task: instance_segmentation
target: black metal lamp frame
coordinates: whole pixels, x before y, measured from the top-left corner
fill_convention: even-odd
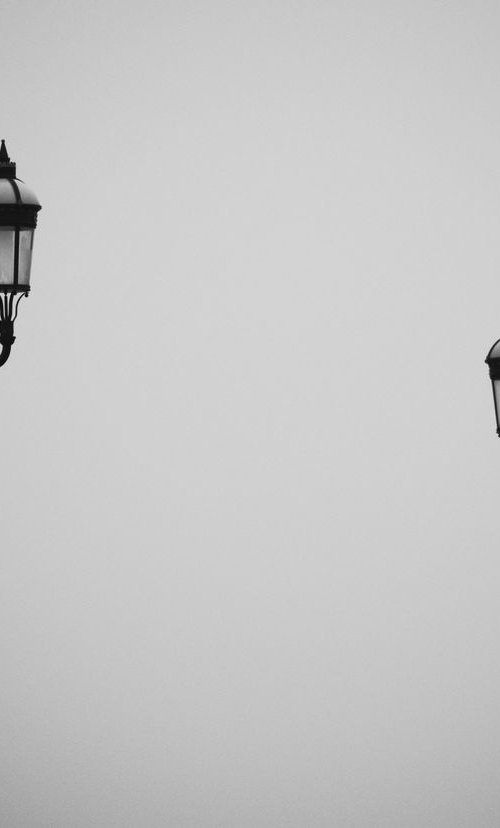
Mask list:
[[[14,323],[17,317],[19,302],[23,296],[28,296],[30,289],[29,285],[19,284],[19,259],[20,233],[21,229],[35,229],[37,224],[37,214],[41,207],[37,204],[27,204],[23,203],[19,187],[16,181],[16,164],[10,160],[5,145],[2,139],[0,149],[0,179],[7,179],[12,187],[14,199],[14,203],[0,203],[0,227],[14,228],[14,254],[12,283],[0,286],[0,342],[2,349],[0,356],[0,366],[4,365],[10,355],[11,349],[15,340],[14,331]]]
[[[500,380],[500,357],[492,357],[491,355],[500,340],[497,340],[493,345],[489,351],[485,361],[489,368],[489,374],[492,384],[497,430],[497,434],[500,438],[500,414],[499,410],[500,400],[497,401],[497,398],[495,390],[495,381]]]

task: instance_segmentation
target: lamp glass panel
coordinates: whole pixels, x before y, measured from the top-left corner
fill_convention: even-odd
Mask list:
[[[492,380],[495,403],[495,412],[497,420],[497,427],[500,427],[500,380]]]
[[[14,277],[14,266],[15,234],[14,227],[0,227],[0,285],[12,285]]]
[[[19,257],[18,280],[19,284],[22,285],[29,286],[32,255],[34,236],[34,229],[20,229],[19,248]]]

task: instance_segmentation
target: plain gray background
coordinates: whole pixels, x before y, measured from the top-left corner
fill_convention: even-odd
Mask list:
[[[499,514],[500,450],[484,356],[500,332],[500,11],[498,2],[418,0],[91,1],[3,0],[2,16],[0,136],[43,205],[35,242],[31,297],[21,305],[12,357],[1,371],[0,822],[6,828],[144,826],[178,828],[494,828],[500,824]]]

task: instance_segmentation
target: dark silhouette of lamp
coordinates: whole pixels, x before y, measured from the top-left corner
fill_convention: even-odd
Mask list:
[[[10,159],[3,139],[0,148],[0,342],[2,349],[0,356],[0,366],[8,360],[14,339],[14,325],[21,297],[28,296],[30,289],[30,276],[34,235],[37,222],[37,214],[41,207],[36,196],[26,184],[16,177],[16,165]]]

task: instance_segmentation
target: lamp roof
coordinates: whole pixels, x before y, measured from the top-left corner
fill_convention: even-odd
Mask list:
[[[0,146],[0,207],[8,205],[14,205],[30,207],[37,209],[42,208],[34,192],[22,181],[16,177],[16,164],[10,160],[4,139],[2,139]]]
[[[0,205],[22,205],[36,207],[40,208],[40,204],[34,192],[22,181],[16,178],[0,178]]]
[[[493,345],[490,349],[487,356],[485,361],[488,362],[493,359],[500,359],[500,338]]]

